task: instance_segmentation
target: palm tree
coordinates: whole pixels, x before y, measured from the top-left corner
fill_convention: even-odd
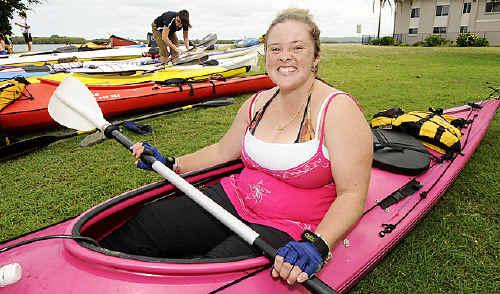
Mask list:
[[[378,0],[379,3],[379,15],[378,24],[377,39],[380,38],[380,34],[381,18],[381,11],[383,7],[387,4],[392,8],[393,3],[399,1],[397,0]],[[375,12],[375,4],[377,1],[377,0],[373,0],[373,12]]]

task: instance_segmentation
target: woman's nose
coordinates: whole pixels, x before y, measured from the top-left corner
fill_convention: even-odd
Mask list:
[[[292,54],[291,50],[287,49],[283,49],[280,53],[279,59],[281,60],[279,61],[288,61],[292,59],[293,58],[293,54]]]

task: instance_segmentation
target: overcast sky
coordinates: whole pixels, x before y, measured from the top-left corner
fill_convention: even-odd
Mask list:
[[[360,36],[356,32],[356,24],[362,24],[362,34],[376,34],[378,15],[372,11],[372,0],[218,0],[207,1],[203,0],[162,0],[41,0],[45,2],[32,8],[28,13],[28,23],[32,27],[31,31],[33,36],[48,36],[53,35],[83,37],[88,39],[97,38],[108,38],[111,34],[134,39],[146,39],[146,33],[150,30],[153,19],[162,13],[169,10],[177,11],[181,9],[187,9],[190,13],[191,22],[193,26],[190,32],[190,39],[200,38],[209,33],[217,33],[219,39],[238,39],[244,37],[255,37],[265,33],[267,27],[277,13],[281,10],[288,7],[309,8],[320,28],[322,37],[333,37]],[[392,34],[393,27],[394,9],[388,6],[383,9],[381,34]],[[13,35],[20,35],[21,31],[17,26],[13,25]],[[17,16],[13,21],[20,21]]]

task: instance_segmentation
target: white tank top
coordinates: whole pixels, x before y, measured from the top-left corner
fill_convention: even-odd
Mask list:
[[[328,99],[336,93],[333,93],[323,100],[318,116],[315,131],[315,138],[306,142],[296,143],[271,143],[260,140],[253,135],[247,130],[244,139],[245,150],[250,158],[263,167],[272,170],[286,170],[297,166],[306,162],[314,156],[318,150],[318,147],[320,143],[319,137],[320,133],[320,125],[323,111],[324,113]],[[323,144],[322,148],[322,152],[325,158],[329,159],[328,149]],[[254,103],[251,106],[251,113],[254,114]]]

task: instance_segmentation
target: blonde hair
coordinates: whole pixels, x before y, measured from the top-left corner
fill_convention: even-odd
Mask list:
[[[267,31],[265,35],[265,41],[264,46],[267,51],[267,40],[269,33],[274,26],[280,23],[283,23],[290,20],[301,22],[309,27],[311,36],[314,42],[314,56],[318,58],[320,51],[320,31],[317,25],[313,20],[313,17],[307,9],[293,8],[289,8],[280,12],[275,18],[272,22]]]

